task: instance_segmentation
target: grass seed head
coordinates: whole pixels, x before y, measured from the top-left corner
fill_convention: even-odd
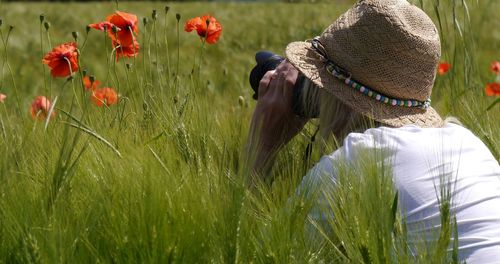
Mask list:
[[[245,105],[245,100],[243,96],[239,96],[238,98],[238,102],[241,108],[242,107]]]
[[[154,9],[152,11],[152,18],[155,22],[156,21],[158,14],[157,16],[157,11],[158,10]]]

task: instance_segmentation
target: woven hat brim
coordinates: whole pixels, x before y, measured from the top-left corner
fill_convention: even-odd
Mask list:
[[[297,68],[298,70],[319,87],[329,92],[357,112],[377,121],[395,127],[400,127],[412,124],[422,127],[442,127],[443,121],[439,114],[431,107],[424,109],[390,105],[382,103],[359,92],[350,87],[332,75],[326,70],[324,62],[320,60],[318,55],[309,42],[291,42],[286,49],[286,56],[289,62]],[[355,75],[351,78],[355,79]]]

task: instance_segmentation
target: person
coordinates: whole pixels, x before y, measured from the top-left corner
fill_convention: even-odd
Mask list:
[[[453,185],[452,195],[453,203],[451,210],[456,216],[459,244],[459,257],[469,263],[500,263],[500,168],[498,162],[485,145],[469,130],[449,119],[444,120],[430,104],[430,98],[441,53],[439,34],[432,20],[420,9],[404,0],[360,0],[325,30],[320,36],[308,41],[292,42],[286,47],[286,59],[273,71],[266,72],[260,83],[257,102],[250,126],[249,141],[254,148],[253,170],[255,176],[263,180],[267,179],[277,152],[302,130],[308,119],[294,114],[291,107],[293,86],[299,74],[304,75],[317,90],[321,105],[319,121],[320,134],[324,138],[332,137],[344,143],[331,154],[323,156],[304,178],[302,182],[325,180],[335,184],[340,161],[355,165],[361,150],[382,150],[384,160],[390,160],[392,168],[392,181],[399,194],[399,204],[411,232],[422,226],[439,224],[439,191],[437,187],[443,174],[451,176],[446,183]]]

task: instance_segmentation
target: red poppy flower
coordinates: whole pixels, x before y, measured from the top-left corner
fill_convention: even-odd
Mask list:
[[[500,96],[500,83],[499,83],[493,82],[495,83],[488,83],[485,88],[485,92],[487,96]]]
[[[101,31],[105,31],[110,32],[115,25],[107,21],[103,21],[105,22],[101,22],[87,25],[90,27]],[[117,30],[120,31],[121,29],[117,27]]]
[[[138,23],[137,16],[132,14],[127,13],[118,11],[116,11],[115,14],[109,15],[106,19],[106,21],[116,26],[120,30],[116,34],[111,31],[108,31],[111,39],[119,43],[124,46],[131,46],[134,41],[134,34],[137,35],[139,31],[137,24]]]
[[[204,15],[204,16],[192,18],[186,22],[184,30],[187,32],[192,32],[190,31],[196,30],[198,35],[203,39],[205,39],[207,43],[211,44],[215,44],[218,40],[222,32],[222,28],[219,22],[213,17],[208,15]],[[208,23],[208,28],[207,26]]]
[[[83,78],[83,83],[86,90],[96,90],[99,85],[100,85],[100,81],[96,80],[95,79],[92,83],[88,75]]]
[[[43,63],[48,65],[51,69],[51,75],[54,77],[67,77],[73,72],[78,71],[78,59],[77,44],[74,42],[69,42],[60,45],[56,47],[50,52],[46,54],[42,61]]]
[[[0,103],[4,103],[5,100],[7,96],[4,94],[0,93]]]
[[[139,43],[138,42],[134,40],[134,44],[136,45],[130,45],[126,46],[122,45],[119,45],[119,43],[115,41],[113,41],[113,48],[115,48],[117,60],[122,57],[133,57],[137,55],[140,49]]]
[[[452,65],[446,62],[443,62],[438,65],[438,71],[437,71],[439,75],[444,75],[451,69]]]
[[[108,106],[116,104],[118,101],[118,96],[115,90],[111,88],[107,87],[103,88],[97,89],[93,92],[91,99],[97,106],[101,106],[106,105]]]
[[[493,61],[491,64],[491,71],[496,74],[499,75],[500,73],[500,61]]]
[[[32,103],[30,108],[30,112],[33,119],[44,120],[47,118],[47,115],[51,107],[51,102],[44,96],[37,96]],[[53,111],[51,115],[51,119],[55,116],[55,112]]]

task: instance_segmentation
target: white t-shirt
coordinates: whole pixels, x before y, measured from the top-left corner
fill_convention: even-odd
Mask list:
[[[451,211],[456,214],[459,242],[459,258],[470,263],[500,263],[500,166],[486,146],[467,129],[455,124],[448,124],[441,128],[422,128],[411,125],[400,128],[379,127],[367,130],[363,133],[351,133],[345,139],[342,147],[331,154],[323,157],[320,161],[304,178],[301,188],[307,183],[328,180],[336,183],[336,163],[342,160],[347,162],[356,161],[358,152],[372,149],[383,150],[385,160],[391,160],[393,181],[399,196],[399,204],[403,211],[410,236],[422,231],[422,227],[439,228],[440,224],[439,201],[438,203],[440,178],[443,174],[452,176],[448,183],[453,182]],[[312,215],[311,218],[325,218],[325,215]]]

